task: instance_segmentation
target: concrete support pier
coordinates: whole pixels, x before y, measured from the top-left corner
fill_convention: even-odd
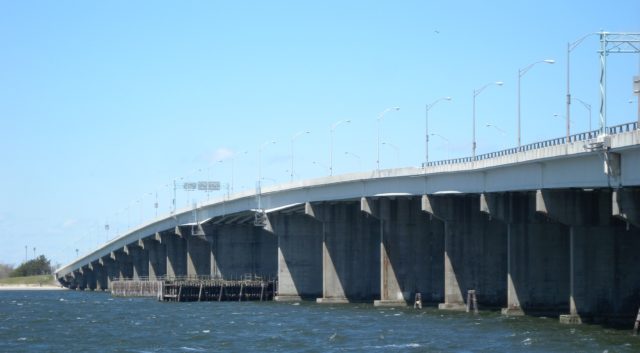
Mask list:
[[[205,236],[199,236],[190,234],[186,236],[187,246],[187,275],[191,277],[194,276],[211,276],[211,242],[207,240]]]
[[[380,278],[379,225],[377,220],[361,211],[360,203],[348,201],[335,204],[324,204],[323,239],[323,288],[322,297],[317,299],[317,303],[341,303],[371,301],[380,297]]]
[[[422,201],[422,210],[444,222],[444,302],[439,305],[439,309],[461,311],[466,310],[467,291],[475,289],[478,305],[482,307],[500,307],[506,301],[507,293],[507,286],[504,280],[507,276],[506,246],[507,230],[503,223],[481,212],[479,195],[444,195],[432,196],[424,195]]]
[[[142,278],[148,278],[149,274],[149,256],[148,252],[138,245],[138,241],[137,243],[130,244],[124,247],[124,253],[130,257],[133,267],[133,279],[138,280]]]
[[[154,280],[166,276],[167,266],[167,260],[166,245],[162,243],[162,237],[158,232],[156,234],[150,237],[143,239],[138,242],[140,247],[148,252],[148,259],[149,263],[148,268],[148,275],[150,280]]]
[[[166,247],[167,260],[166,263],[167,265],[166,276],[172,278],[186,276],[187,274],[187,246],[186,241],[182,234],[182,230],[176,226],[174,231],[165,233],[162,234],[162,242]]]
[[[303,299],[314,299],[322,295],[322,250],[323,228],[320,205],[315,206],[315,213],[312,205],[308,203],[305,206],[305,213],[279,214],[269,216],[270,222],[277,237],[278,241],[278,294],[275,298],[276,301],[299,301]]]
[[[239,279],[247,275],[256,275],[266,279],[276,278],[278,253],[277,238],[273,233],[249,223],[237,224],[217,224],[211,231],[212,266],[212,275],[225,279]]]
[[[361,200],[361,207],[362,211],[370,214],[378,219],[380,231],[380,254],[381,298],[373,303],[377,306],[405,306],[414,300],[416,294],[420,292],[423,302],[442,302],[443,282],[444,227],[441,221],[425,215],[421,208],[421,199],[417,197],[409,198],[401,198],[391,198],[365,199]]]

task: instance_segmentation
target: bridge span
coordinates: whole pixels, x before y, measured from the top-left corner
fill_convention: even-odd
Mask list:
[[[597,137],[594,131],[470,158],[427,163],[421,167],[373,171],[300,181],[268,187],[258,192],[243,192],[169,214],[135,228],[56,271],[56,277],[67,288],[107,291],[112,280],[196,276],[236,279],[249,274],[277,279],[277,301],[311,299],[321,303],[342,303],[354,301],[374,301],[376,305],[408,305],[419,292],[423,302],[437,304],[442,309],[465,310],[468,290],[475,290],[480,308],[501,308],[505,315],[560,315],[567,322],[624,320],[631,324],[640,306],[640,271],[636,270],[640,245],[640,131],[635,123],[608,128],[606,137]]]

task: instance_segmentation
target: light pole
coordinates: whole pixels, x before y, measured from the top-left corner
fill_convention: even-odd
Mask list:
[[[554,64],[556,60],[551,59],[547,59],[538,61],[528,65],[524,68],[518,70],[518,84],[517,95],[518,99],[517,106],[517,128],[518,132],[517,137],[518,147],[522,146],[521,145],[521,79],[531,68],[537,64],[541,63]]]
[[[428,114],[430,109],[434,107],[437,103],[443,100],[451,101],[452,97],[446,96],[448,97],[443,97],[436,100],[430,104],[426,104],[425,115],[425,161],[424,165],[425,167],[429,159],[429,142],[428,121],[429,123]]]
[[[473,94],[473,103],[472,110],[473,108],[472,131],[472,157],[475,161],[477,144],[476,141],[476,97],[483,91],[488,87],[492,85],[501,86],[504,84],[502,81],[497,81],[495,82],[488,83],[478,89],[474,89]]]
[[[382,120],[384,117],[384,115],[390,111],[395,110],[397,111],[401,108],[397,107],[391,107],[393,108],[388,108],[381,112],[376,120],[377,122],[377,162],[376,160],[377,166],[377,170],[379,173],[380,167],[380,124]]]
[[[589,115],[589,132],[592,131],[592,106],[589,104],[578,98],[575,98],[575,101],[576,100],[582,104],[588,111]]]
[[[569,140],[570,132],[570,107],[571,103],[570,84],[570,57],[571,51],[575,49],[579,45],[588,37],[597,33],[588,33],[572,43],[568,42],[567,45],[567,56],[566,79],[566,133],[567,141]],[[591,131],[591,126],[588,130]],[[590,123],[591,125],[591,118]]]
[[[343,123],[349,123],[352,121],[350,120],[340,120],[340,121],[333,123],[330,128],[330,160],[329,173],[331,177],[333,174],[333,133],[336,128]]]
[[[308,134],[311,132],[309,131],[303,131],[296,133],[291,139],[291,182],[293,182],[294,178],[294,142],[296,139],[304,134]]]

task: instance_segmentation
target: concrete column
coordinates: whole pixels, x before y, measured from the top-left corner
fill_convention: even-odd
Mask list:
[[[161,243],[162,239],[161,234],[157,233],[154,236],[148,237],[139,241],[139,245],[148,253],[148,259],[149,263],[148,268],[148,275],[150,280],[156,280],[162,277],[166,276],[167,266],[167,261],[166,244]]]
[[[149,256],[148,251],[139,246],[138,242],[124,246],[124,253],[129,256],[133,267],[133,279],[136,280],[144,279],[148,278],[149,274]]]
[[[442,222],[425,216],[421,209],[421,198],[380,198],[371,206],[372,200],[362,200],[371,204],[363,208],[365,212],[376,211],[380,226],[381,286],[381,299],[373,303],[378,306],[403,306],[413,302],[416,293],[421,293],[423,302],[439,302],[443,301],[444,263],[444,226]]]
[[[166,263],[167,267],[166,276],[170,278],[185,276],[187,275],[187,245],[185,240],[179,227],[176,227],[174,232],[162,233],[162,242],[166,247],[167,260]]]
[[[257,275],[269,280],[277,277],[277,237],[272,233],[252,224],[226,224],[217,226],[211,240],[212,256],[212,274],[226,279],[236,279],[248,275]]]
[[[322,224],[321,219],[306,215],[293,213],[295,214],[277,214],[268,216],[278,240],[278,295],[274,300],[281,301],[298,301],[304,299],[316,298],[322,295]],[[312,208],[311,204],[307,204],[305,208]]]
[[[89,265],[89,269],[93,271],[96,281],[96,289],[99,290],[104,291],[108,290],[108,283],[107,274],[103,266],[101,265],[96,261],[97,262],[94,262]]]
[[[98,262],[103,268],[106,274],[107,282],[107,289],[111,289],[111,281],[119,279],[119,270],[118,266],[112,257],[109,255],[99,259]]]
[[[524,315],[513,279],[513,274],[516,256],[512,247],[512,232],[515,223],[521,223],[525,222],[521,216],[522,210],[526,210],[526,195],[518,193],[496,193],[486,194],[484,193],[480,195],[480,211],[488,216],[490,220],[497,220],[503,224],[506,228],[507,284],[507,303],[506,307],[502,308],[502,314],[512,316],[520,316]]]
[[[207,241],[207,239],[202,237],[191,235],[186,235],[187,247],[187,274],[190,276],[211,276],[211,242]]]
[[[115,262],[117,266],[118,272],[118,277],[120,280],[125,279],[132,279],[134,275],[133,264],[131,257],[125,253],[124,248],[111,253],[111,257]]]
[[[380,243],[379,224],[376,219],[362,212],[359,204],[355,202],[341,202],[336,204],[326,205],[323,226],[323,297],[317,299],[317,303],[343,303],[355,301],[372,301],[380,297]]]
[[[81,270],[77,270],[73,272],[73,276],[75,284],[75,289],[78,290],[85,290],[87,287],[87,283],[86,278]]]
[[[84,285],[84,290],[89,290],[93,291],[97,288],[96,279],[94,272],[86,266],[80,269],[80,273],[82,274]]]
[[[625,189],[614,189],[612,193],[612,215],[625,222],[628,230],[630,224],[640,229],[640,188],[627,188]]]
[[[617,190],[602,189],[598,190],[542,190],[537,193],[539,209],[545,216],[568,227],[569,239],[568,261],[569,265],[569,314],[560,316],[560,323],[577,324],[584,322],[593,322],[613,324],[631,323],[637,312],[638,300],[627,294],[640,292],[640,274],[632,268],[637,267],[637,250],[640,246],[640,231],[633,224],[636,217],[634,203],[639,201],[624,198],[637,192],[632,189],[626,190],[620,195]]]
[[[501,307],[506,300],[507,286],[503,279],[507,276],[506,227],[501,223],[480,212],[480,195],[446,195],[430,196],[424,195],[422,209],[437,218],[441,219],[444,223],[444,302],[439,305],[439,309],[452,310],[466,310],[465,302],[468,290],[475,290],[479,305],[483,307]]]

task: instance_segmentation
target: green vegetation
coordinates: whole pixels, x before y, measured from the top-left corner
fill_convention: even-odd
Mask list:
[[[38,276],[16,277],[12,277],[8,278],[0,279],[0,285],[43,285],[56,284],[55,280],[53,275],[36,275]]]
[[[12,265],[4,264],[0,263],[0,279],[9,277],[9,276],[13,270],[13,266]]]
[[[30,260],[22,264],[10,273],[10,277],[23,277],[41,275],[51,275],[51,267],[50,260],[46,259],[45,255],[40,255],[39,257],[33,260]]]

